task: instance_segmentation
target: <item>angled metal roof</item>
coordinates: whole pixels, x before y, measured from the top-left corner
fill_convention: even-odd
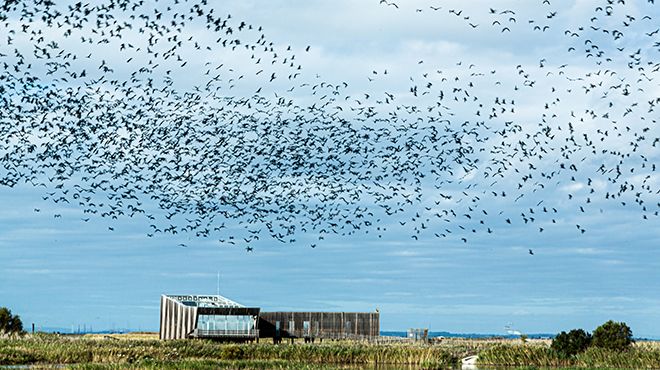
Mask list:
[[[170,294],[164,296],[187,306],[200,307],[234,308],[241,308],[246,307],[223,296],[219,295],[168,295]]]

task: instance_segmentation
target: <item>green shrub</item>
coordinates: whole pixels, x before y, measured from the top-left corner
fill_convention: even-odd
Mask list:
[[[593,335],[593,345],[597,347],[617,351],[623,351],[630,347],[633,342],[632,335],[632,331],[624,322],[615,322],[610,320],[594,330]]]
[[[40,359],[28,350],[21,348],[4,347],[0,341],[0,368],[4,366],[10,365],[14,365],[31,364],[36,362]]]
[[[235,345],[228,345],[223,348],[222,349],[221,354],[221,358],[227,360],[235,360],[242,359],[244,355],[244,352],[242,347]]]
[[[11,311],[5,307],[0,307],[0,334],[19,334],[23,333],[23,325],[21,320],[18,315],[13,315]]]
[[[582,329],[573,329],[567,333],[563,331],[556,336],[552,341],[551,348],[562,356],[567,357],[574,356],[586,350],[591,343],[592,339],[591,335]]]

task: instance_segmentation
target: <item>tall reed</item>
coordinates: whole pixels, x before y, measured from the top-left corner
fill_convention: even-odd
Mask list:
[[[497,366],[508,366],[566,367],[587,368],[648,369],[660,369],[660,348],[655,345],[641,345],[635,346],[625,351],[615,351],[592,347],[583,352],[571,357],[564,357],[547,346],[540,346],[499,344],[479,353],[478,363],[482,365]]]
[[[293,363],[338,364],[404,364],[419,365],[423,363],[432,363],[450,366],[457,364],[465,350],[462,346],[453,349],[441,346],[415,345],[384,345],[353,342],[333,342],[318,344],[275,345],[262,343],[258,344],[225,344],[202,340],[179,340],[169,341],[147,340],[129,340],[75,339],[53,336],[38,336],[34,338],[10,340],[0,340],[0,365],[33,364],[110,364],[115,363],[128,364],[146,361],[174,362],[193,359],[224,360],[231,361],[248,360],[252,361],[273,360],[281,360]]]

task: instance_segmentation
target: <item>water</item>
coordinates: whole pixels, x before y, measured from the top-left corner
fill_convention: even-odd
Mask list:
[[[569,367],[543,367],[525,366],[519,367],[475,366],[460,366],[452,368],[447,368],[447,370],[551,370],[576,369]],[[370,364],[368,365],[354,365],[338,366],[339,369],[354,370],[418,370],[420,366],[412,365],[377,364]],[[603,370],[600,368],[580,368],[580,370]]]
[[[410,365],[378,364],[369,364],[365,365],[337,365],[336,368],[350,370],[418,370],[419,366]],[[466,366],[460,367],[448,368],[446,370],[514,370],[518,369],[549,370],[561,370],[562,368],[520,367],[513,368],[509,367],[486,367]],[[0,365],[0,370],[50,369],[62,369],[67,367],[67,365],[59,365],[55,364],[51,365],[46,365],[40,364],[38,365]],[[598,370],[585,368],[579,370]]]

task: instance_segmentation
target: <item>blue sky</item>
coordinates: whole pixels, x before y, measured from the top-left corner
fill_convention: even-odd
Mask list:
[[[398,225],[410,216],[381,217],[382,238],[373,233],[339,237],[328,236],[320,243],[314,233],[298,235],[295,243],[284,245],[265,238],[253,243],[254,252],[189,235],[158,235],[148,238],[149,221],[139,217],[113,220],[85,215],[79,207],[42,200],[43,190],[23,184],[0,191],[0,303],[38,327],[77,328],[80,324],[97,329],[126,328],[157,331],[159,294],[214,294],[220,272],[220,293],[243,304],[269,310],[381,311],[381,330],[404,330],[409,327],[427,327],[434,331],[504,333],[507,324],[524,333],[551,333],[578,327],[590,330],[609,319],[628,322],[636,336],[660,337],[660,224],[657,217],[643,218],[638,208],[594,198],[584,213],[566,196],[587,197],[589,186],[580,178],[576,182],[564,177],[542,189],[533,189],[519,203],[491,197],[481,206],[492,215],[499,211],[515,216],[541,200],[560,211],[555,224],[539,216],[545,231],[518,221],[506,226],[501,219],[494,233],[469,235],[470,243],[463,243],[459,237],[437,238],[433,232],[444,232],[441,223],[413,240],[410,227]],[[562,69],[577,77],[599,70],[590,59],[565,52],[570,45],[562,31],[584,24],[600,1],[570,1],[547,7],[528,1],[474,2],[401,1],[398,9],[371,1],[252,1],[209,2],[220,12],[263,26],[270,38],[299,52],[311,44],[310,52],[298,54],[304,67],[302,81],[346,81],[353,96],[376,91],[395,92],[405,105],[408,86],[426,72],[440,70],[447,76],[464,78],[475,70],[486,75],[479,96],[493,98],[523,84],[516,65],[521,65],[537,82],[537,88],[517,93],[516,122],[533,127],[540,121],[545,103],[551,102],[556,121],[569,120],[573,113],[601,107],[602,102],[578,89],[568,91],[574,84],[559,75]],[[488,7],[516,10],[517,22],[508,21],[512,34],[492,28]],[[620,122],[635,129],[648,124],[647,136],[659,137],[657,122],[641,122],[644,112],[622,117]],[[517,178],[508,175],[492,187],[488,181],[473,180],[480,189],[514,192]],[[658,23],[640,24],[626,46],[632,50],[649,43],[642,32],[651,32]],[[638,84],[646,89],[631,96],[643,103],[660,95],[657,80]],[[638,2],[625,10],[639,19],[645,14],[660,18],[658,7]],[[240,54],[213,55],[240,70],[251,71]],[[466,105],[447,103],[461,120],[474,113]],[[441,199],[430,190],[423,203],[408,212],[426,214],[425,204]],[[623,62],[608,64],[622,77],[636,77]],[[533,32],[528,18],[553,26],[550,33]],[[249,77],[232,94],[251,94],[255,87]],[[660,158],[656,147],[641,147],[651,164]],[[290,95],[302,104],[314,99],[299,88]],[[600,158],[586,155],[585,171],[595,171]],[[632,133],[611,144],[611,148],[625,150]],[[641,171],[657,189],[660,177],[648,169]],[[551,169],[555,153],[536,164]],[[552,87],[560,90],[558,103],[547,98]],[[279,80],[270,89],[279,93],[289,87]],[[658,61],[658,51],[644,50],[647,59]],[[600,128],[595,124],[579,128],[590,135]],[[182,78],[177,81],[184,90],[193,78]],[[600,42],[608,52],[621,44]],[[457,184],[445,190],[454,195],[461,191]],[[603,192],[613,185],[602,182],[596,184]],[[146,204],[154,214],[164,214],[153,205]],[[574,224],[581,224],[588,232],[577,232]],[[558,17],[546,18],[553,10],[559,9]],[[462,9],[462,17],[448,12]],[[475,174],[462,174],[471,182]],[[203,38],[203,29],[192,30]],[[431,12],[430,5],[443,7]]]

